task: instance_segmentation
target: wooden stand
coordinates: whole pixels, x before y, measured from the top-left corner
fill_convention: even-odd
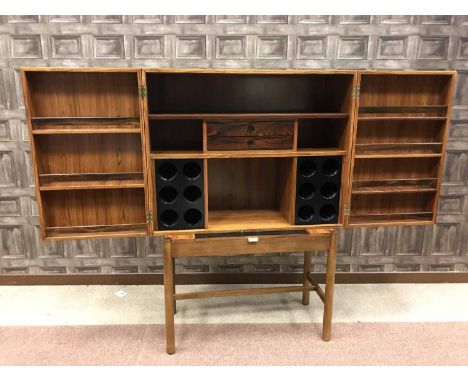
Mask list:
[[[336,232],[332,229],[315,229],[317,230],[289,231],[269,233],[252,232],[248,237],[245,233],[240,233],[236,236],[216,235],[206,235],[180,234],[168,235],[164,237],[164,277],[165,299],[166,343],[168,355],[175,353],[174,317],[176,306],[176,300],[180,300],[204,298],[295,292],[302,292],[302,303],[307,306],[309,302],[310,291],[315,291],[324,304],[322,336],[323,341],[329,341],[331,336],[331,327],[336,261]],[[302,286],[292,286],[209,291],[186,293],[175,293],[175,259],[179,257],[224,256],[259,254],[271,253],[273,252],[304,252],[304,277]],[[319,250],[328,251],[327,262],[325,291],[313,280],[310,272],[311,266],[311,252]]]

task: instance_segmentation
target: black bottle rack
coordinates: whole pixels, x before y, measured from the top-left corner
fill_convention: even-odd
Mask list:
[[[338,223],[339,213],[340,189],[342,165],[342,158],[338,156],[324,156],[322,157],[299,157],[297,163],[296,193],[295,222],[296,225],[334,224]]]
[[[198,159],[179,159],[175,160],[155,160],[156,193],[158,220],[158,230],[171,230],[200,229],[205,227],[204,204],[204,200],[203,189],[204,181],[203,160]]]

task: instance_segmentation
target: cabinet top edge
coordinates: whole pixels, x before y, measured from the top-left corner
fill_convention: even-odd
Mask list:
[[[103,68],[95,67],[97,68],[91,67],[87,68],[69,67],[21,67],[18,69],[22,72],[132,72],[137,73],[142,69],[138,68]]]
[[[375,74],[377,75],[382,74],[387,74],[392,75],[390,74],[401,75],[419,75],[417,74],[424,75],[456,75],[458,71],[454,70],[358,70],[358,73],[366,75],[370,75]]]
[[[178,73],[235,74],[285,74],[290,75],[299,74],[346,74],[353,75],[357,73],[366,75],[379,74],[394,74],[409,75],[413,74],[430,75],[456,75],[457,70],[380,70],[376,69],[370,70],[362,70],[316,69],[220,69],[178,68],[140,68],[136,67],[132,68],[100,67],[20,67],[19,70],[23,72],[136,72],[142,71],[146,73]]]

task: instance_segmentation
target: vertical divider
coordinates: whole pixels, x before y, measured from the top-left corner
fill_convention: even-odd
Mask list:
[[[204,202],[205,228],[208,228],[209,224],[208,200],[208,159],[204,157],[203,161],[204,171],[204,188],[203,192]],[[205,123],[204,121],[204,125],[205,127]]]
[[[206,153],[207,151],[207,122],[204,120],[202,123],[202,130],[203,138],[202,136],[203,142],[203,153]]]
[[[299,120],[295,120],[294,122],[293,133],[293,150],[296,151],[297,151],[298,143],[298,130]]]

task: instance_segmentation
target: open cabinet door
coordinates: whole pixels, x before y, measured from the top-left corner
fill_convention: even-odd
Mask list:
[[[444,71],[360,71],[358,77],[358,86],[353,141],[349,201],[348,226],[396,225],[409,224],[433,224],[436,217],[449,123],[455,72]]]
[[[139,90],[141,75],[139,69],[80,69],[22,68],[21,73],[29,129],[42,239],[50,240],[96,238],[126,236],[144,236],[149,233],[146,218],[147,205],[145,153],[141,146],[145,138]]]

